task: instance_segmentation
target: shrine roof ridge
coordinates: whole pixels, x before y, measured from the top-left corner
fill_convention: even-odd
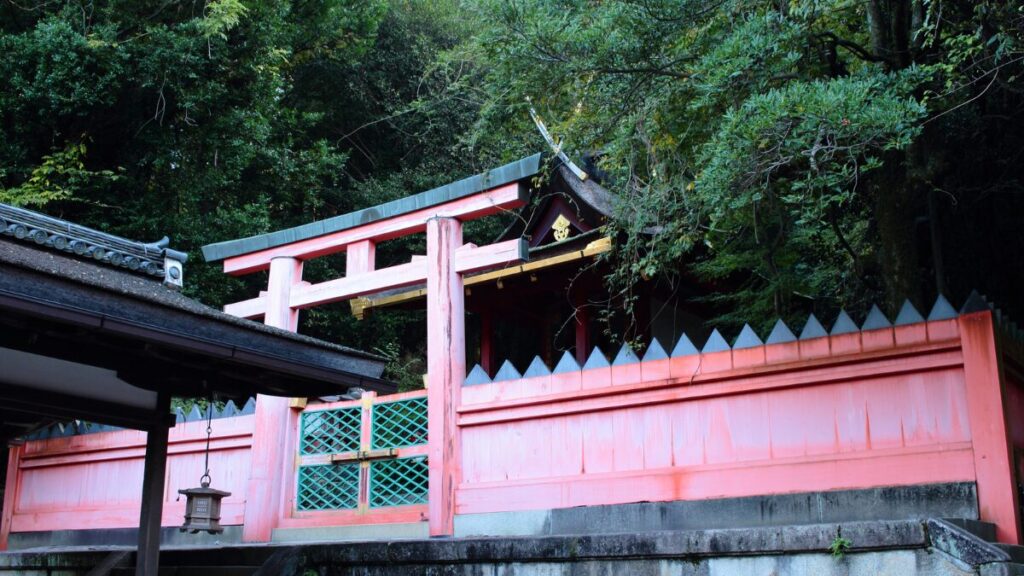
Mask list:
[[[161,278],[165,278],[165,258],[184,263],[188,257],[186,253],[168,248],[169,239],[165,237],[155,243],[144,243],[128,239],[20,207],[0,203],[0,236],[7,236],[26,244],[32,244],[49,251],[71,253],[79,258],[90,260],[137,274]]]
[[[329,234],[373,222],[442,204],[533,176],[539,172],[542,164],[542,153],[537,153],[497,168],[423,192],[367,208],[299,226],[246,238],[224,241],[203,246],[201,250],[206,261],[217,261]]]

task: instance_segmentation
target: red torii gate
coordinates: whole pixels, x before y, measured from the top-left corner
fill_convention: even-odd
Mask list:
[[[539,172],[541,158],[538,154],[474,177],[404,199],[321,222],[266,235],[204,246],[206,260],[224,259],[224,271],[235,276],[270,269],[267,290],[253,299],[224,306],[225,312],[245,318],[263,317],[265,324],[296,332],[299,310],[391,289],[425,282],[427,291],[429,526],[431,536],[452,535],[455,491],[459,479],[458,458],[459,440],[456,419],[461,387],[466,376],[463,274],[524,261],[529,257],[526,241],[518,239],[480,247],[462,242],[462,222],[524,206],[529,192],[521,181]],[[281,484],[273,482],[273,471],[285,468],[290,452],[285,440],[292,416],[287,398],[257,396],[256,426],[248,500],[246,504],[243,537],[247,541],[269,541],[278,519],[286,513]],[[383,269],[375,269],[375,243],[426,231],[427,257]],[[346,276],[314,285],[302,280],[303,260],[346,251]]]

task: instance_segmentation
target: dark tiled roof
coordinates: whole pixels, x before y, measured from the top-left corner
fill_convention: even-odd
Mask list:
[[[108,292],[246,329],[253,332],[266,334],[332,352],[379,361],[383,360],[378,356],[354,349],[272,327],[264,324],[233,316],[205,305],[163,285],[159,282],[127,271],[99,264],[91,260],[14,240],[10,237],[0,236],[0,266],[10,265],[61,278]]]
[[[165,275],[165,256],[183,263],[187,258],[186,254],[167,248],[168,238],[148,244],[130,240],[29,210],[5,204],[0,204],[0,235],[58,253],[62,252],[90,259],[94,262],[140,274],[163,279]]]

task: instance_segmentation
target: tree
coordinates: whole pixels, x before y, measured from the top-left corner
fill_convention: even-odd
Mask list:
[[[482,21],[493,22],[475,45],[488,73],[483,84],[488,96],[478,133],[519,135],[531,130],[525,110],[532,102],[575,152],[600,151],[601,166],[624,202],[614,225],[620,235],[612,286],[624,286],[655,275],[690,271],[733,288],[710,297],[721,304],[721,319],[734,323],[750,320],[765,327],[775,317],[810,309],[828,313],[841,306],[863,311],[876,299],[892,312],[907,297],[922,305],[939,290],[964,295],[980,277],[1003,275],[1019,286],[1023,275],[963,255],[988,250],[989,236],[967,230],[976,216],[963,210],[979,200],[978,188],[994,195],[1018,185],[1021,169],[995,148],[1020,150],[1021,97],[1022,9],[1009,3],[924,0],[795,0],[782,2],[633,0],[601,2],[518,0],[511,2],[481,0]],[[1020,201],[1001,195],[995,227],[1008,227],[1021,213]],[[986,287],[998,294],[1003,282]]]
[[[250,297],[265,284],[265,278],[232,279],[202,260],[198,249],[206,243],[257,234],[366,207],[461,177],[476,165],[446,135],[464,133],[472,119],[456,101],[422,100],[423,76],[441,50],[451,49],[465,38],[454,3],[401,0],[330,0],[323,2],[224,0],[154,4],[111,0],[99,2],[0,3],[0,70],[7,82],[0,86],[0,198],[139,240],[171,235],[174,247],[190,251],[186,292],[213,306]],[[304,314],[303,331],[368,349],[415,348],[415,330],[402,330],[401,318],[379,318],[356,324],[342,307]],[[343,260],[328,258],[309,263],[306,274],[314,280],[342,274]],[[407,246],[383,246],[380,257],[387,259]]]

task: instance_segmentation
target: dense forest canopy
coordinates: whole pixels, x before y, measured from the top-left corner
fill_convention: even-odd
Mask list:
[[[1024,119],[1024,7],[1020,2],[953,0],[374,0],[276,1],[0,0],[0,198],[141,240],[172,234],[175,247],[191,250],[189,293],[214,306],[251,296],[264,279],[231,279],[198,258],[199,246],[332,216],[427,189],[543,148],[528,111],[533,106],[572,157],[594,156],[606,186],[620,198],[610,289],[628,295],[630,285],[654,278],[722,287],[709,297],[726,325],[768,326],[778,315],[791,320],[811,310],[828,316],[841,306],[861,314],[875,301],[891,314],[906,297],[925,309],[939,291],[959,301],[975,286],[1014,313],[1024,314],[1022,250]],[[357,324],[341,305],[305,314],[302,331],[391,354],[421,346],[422,334],[401,327],[416,315],[382,314]],[[326,257],[306,268],[313,281],[339,274],[344,262]],[[384,261],[416,247],[412,241],[381,247]],[[493,225],[471,231],[482,238],[495,233]]]

